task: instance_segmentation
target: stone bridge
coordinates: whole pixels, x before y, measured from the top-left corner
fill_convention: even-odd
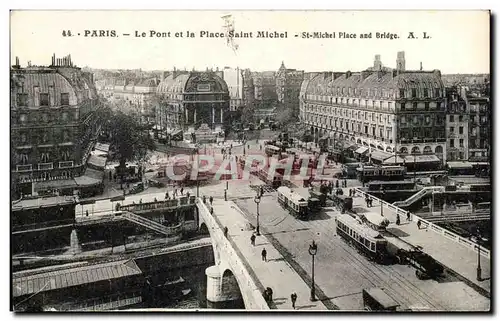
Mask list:
[[[199,211],[199,224],[201,232],[208,232],[212,240],[212,244],[214,253],[215,265],[206,269],[207,281],[207,301],[208,307],[217,308],[225,308],[230,307],[251,310],[266,310],[271,309],[263,296],[264,288],[253,272],[248,266],[245,259],[234,242],[229,238],[224,235],[224,227],[216,216],[210,214],[211,207],[207,200],[206,205],[200,197],[197,203]]]

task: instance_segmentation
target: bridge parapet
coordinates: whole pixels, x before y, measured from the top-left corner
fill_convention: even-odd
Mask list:
[[[409,214],[410,220],[414,221],[418,220],[426,227],[430,230],[447,238],[463,246],[468,247],[475,251],[478,251],[478,245],[468,239],[458,235],[427,220],[412,213],[402,209],[394,205],[383,200],[377,198],[369,194],[358,188],[355,188],[356,192],[360,194],[364,197],[369,196],[369,197],[378,201],[386,207],[391,209],[395,211],[395,213],[405,217]],[[483,247],[479,246],[479,250],[480,254],[486,258],[490,259],[490,250]]]
[[[140,203],[124,205],[119,205],[119,210],[123,211],[134,212],[152,211],[157,210],[168,209],[173,208],[171,209],[177,208],[181,206],[192,205],[196,205],[196,196],[181,196],[175,199],[162,200],[144,203]]]
[[[208,204],[203,203],[199,198],[197,203],[201,219],[204,221],[209,231],[213,243],[214,251],[215,263],[219,266],[219,270],[222,275],[226,269],[231,270],[238,283],[246,309],[251,310],[268,310],[270,309],[262,294],[265,289],[254,279],[244,263],[245,259],[241,257],[230,240],[224,236],[223,227],[219,220],[215,215],[211,215]]]

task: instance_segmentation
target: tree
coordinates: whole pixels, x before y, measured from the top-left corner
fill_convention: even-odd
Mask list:
[[[106,113],[110,116],[105,123],[105,131],[107,134],[119,160],[121,169],[125,169],[125,165],[127,161],[137,161],[141,162],[145,160],[147,156],[147,152],[151,150],[155,150],[155,144],[149,132],[150,125],[143,125],[139,123],[139,119],[135,118],[131,115],[126,114],[120,111],[114,111]]]

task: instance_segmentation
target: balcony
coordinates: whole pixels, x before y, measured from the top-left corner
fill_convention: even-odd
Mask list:
[[[30,164],[26,165],[17,165],[16,167],[16,171],[19,172],[23,172],[32,171],[32,165]]]
[[[74,166],[74,162],[72,161],[62,161],[60,162],[59,163],[59,168],[70,168]]]
[[[42,163],[38,164],[38,170],[49,170],[53,169],[53,164],[52,162],[50,163]]]

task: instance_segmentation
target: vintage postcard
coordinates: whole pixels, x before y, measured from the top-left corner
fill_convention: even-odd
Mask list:
[[[175,311],[369,311],[410,312],[491,311],[491,177],[492,113],[490,103],[490,11],[43,11],[13,10],[10,14],[10,160],[11,310],[16,312]]]

